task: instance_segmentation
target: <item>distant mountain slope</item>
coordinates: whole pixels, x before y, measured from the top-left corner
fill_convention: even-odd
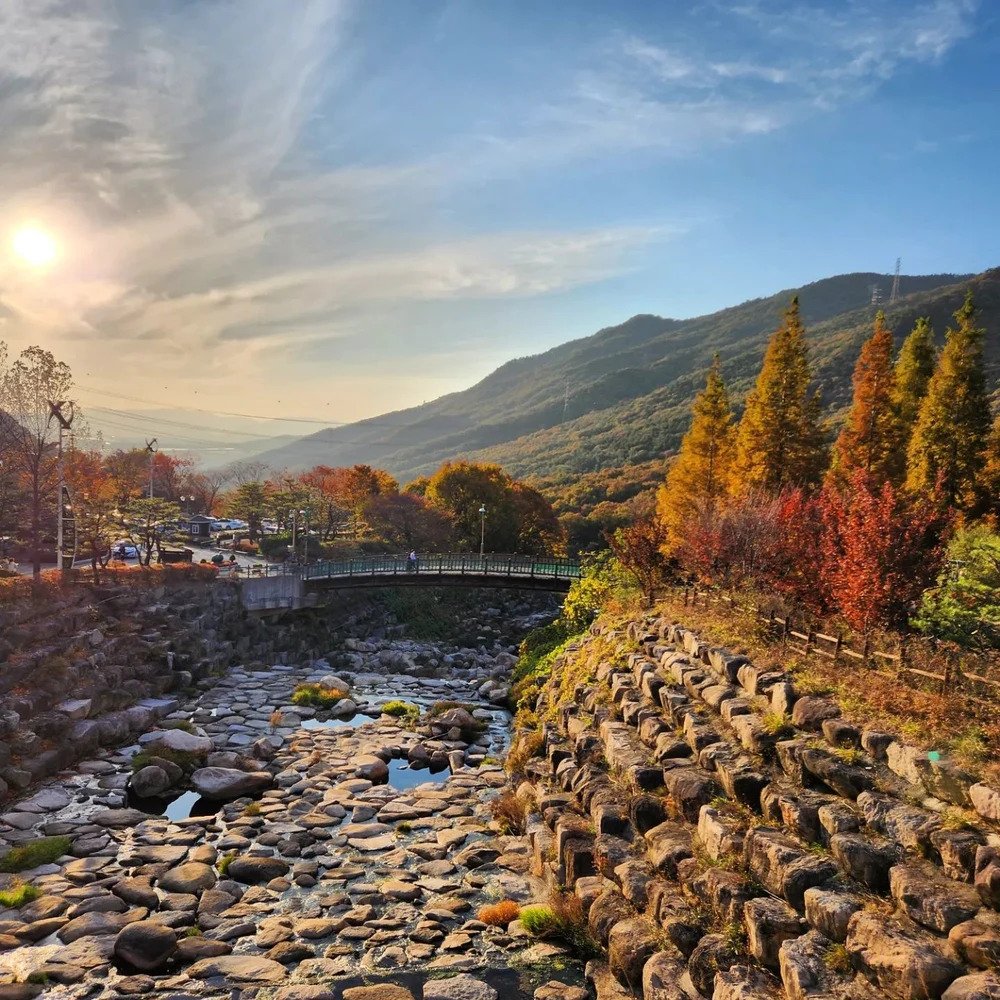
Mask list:
[[[533,357],[511,360],[471,388],[417,407],[315,434],[259,456],[275,467],[304,468],[321,462],[332,465],[366,462],[383,466],[403,481],[432,470],[445,459],[463,456],[498,461],[516,475],[576,473],[655,459],[675,447],[687,423],[689,403],[715,350],[719,352],[735,397],[740,400],[758,371],[763,350],[791,296],[799,293],[824,402],[834,411],[846,403],[856,351],[872,323],[871,284],[889,287],[886,275],[859,273],[834,277],[682,322],[645,314]],[[930,315],[940,336],[971,280],[989,332],[987,350],[994,385],[1000,365],[1000,269],[973,278],[951,274],[903,277],[904,296],[885,311],[898,336],[905,333],[918,315]]]

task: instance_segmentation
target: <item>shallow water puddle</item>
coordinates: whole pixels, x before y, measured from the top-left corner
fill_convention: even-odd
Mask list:
[[[387,784],[392,787],[399,789],[410,789],[427,782],[444,783],[450,776],[450,769],[446,766],[434,771],[427,768],[416,769],[410,766],[406,759],[392,759],[388,765],[389,772]]]

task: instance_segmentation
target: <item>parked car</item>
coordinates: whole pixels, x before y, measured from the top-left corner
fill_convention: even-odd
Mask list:
[[[111,554],[113,558],[126,560],[129,559],[137,559],[139,556],[139,549],[135,544],[127,540],[120,540],[112,546]]]
[[[212,531],[220,531],[227,530],[229,526],[228,521],[225,521],[216,519],[211,522],[210,527]]]

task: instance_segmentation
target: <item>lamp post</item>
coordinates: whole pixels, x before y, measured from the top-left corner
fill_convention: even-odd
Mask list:
[[[57,566],[61,574],[65,575],[67,571],[63,556],[64,542],[64,521],[66,510],[65,496],[66,492],[63,451],[63,435],[65,431],[70,429],[74,418],[74,406],[72,402],[60,401],[48,401],[49,413],[47,424],[54,418],[58,424],[58,472],[57,539],[56,546]],[[63,408],[68,406],[69,410],[68,416],[63,412]]]
[[[303,559],[303,563],[307,561],[308,556],[309,518],[308,510],[301,510],[297,512],[299,516],[304,518],[304,526]]]
[[[481,535],[480,556],[484,555],[485,547],[485,528],[486,510],[485,505],[481,505],[478,512],[481,519]]]

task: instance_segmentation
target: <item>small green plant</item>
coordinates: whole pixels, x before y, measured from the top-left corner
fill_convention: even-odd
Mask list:
[[[975,828],[976,826],[977,814],[969,810],[954,806],[949,806],[942,810],[940,816],[943,828],[952,831]]]
[[[17,909],[38,898],[41,894],[40,890],[32,884],[23,882],[16,879],[13,884],[6,890],[0,890],[0,906],[13,909]]]
[[[221,876],[225,876],[232,862],[236,859],[237,855],[236,851],[230,851],[222,856],[217,860],[216,867]]]
[[[13,848],[0,858],[0,872],[13,873],[32,869],[52,862],[69,851],[71,840],[68,836],[42,837],[25,845]]]
[[[545,738],[540,729],[526,732],[519,736],[508,751],[505,762],[505,769],[509,775],[521,775],[529,760],[540,755],[545,745]]]
[[[723,927],[722,934],[726,943],[731,949],[741,952],[745,950],[747,945],[747,933],[743,924],[735,921],[730,921]]]
[[[382,714],[397,718],[415,717],[419,717],[420,711],[419,707],[415,704],[397,699],[388,702],[383,705],[381,709]]]
[[[50,981],[49,975],[43,971],[35,971],[30,973],[29,973],[25,980],[26,983],[37,985],[47,985]]]
[[[403,821],[398,823],[396,829],[397,833],[402,834],[409,834],[413,830],[412,824],[408,821]]]
[[[534,936],[543,937],[553,934],[557,925],[556,915],[551,907],[545,904],[533,904],[520,909],[519,917],[521,923],[528,932]]]
[[[247,805],[243,812],[243,816],[252,817],[259,816],[262,811],[260,802],[254,801]]]
[[[827,948],[823,956],[824,965],[832,972],[839,974],[846,974],[850,972],[852,968],[849,951],[843,943],[834,943]]]
[[[836,747],[829,749],[831,753],[845,763],[851,765],[858,765],[865,763],[865,756],[863,752],[853,747]]]
[[[761,718],[762,728],[765,733],[771,736],[780,736],[788,733],[791,729],[790,722],[784,714],[772,711],[764,714]]]
[[[347,696],[347,692],[341,689],[326,687],[317,683],[305,683],[299,685],[292,694],[291,700],[293,704],[321,708],[331,708]]]

